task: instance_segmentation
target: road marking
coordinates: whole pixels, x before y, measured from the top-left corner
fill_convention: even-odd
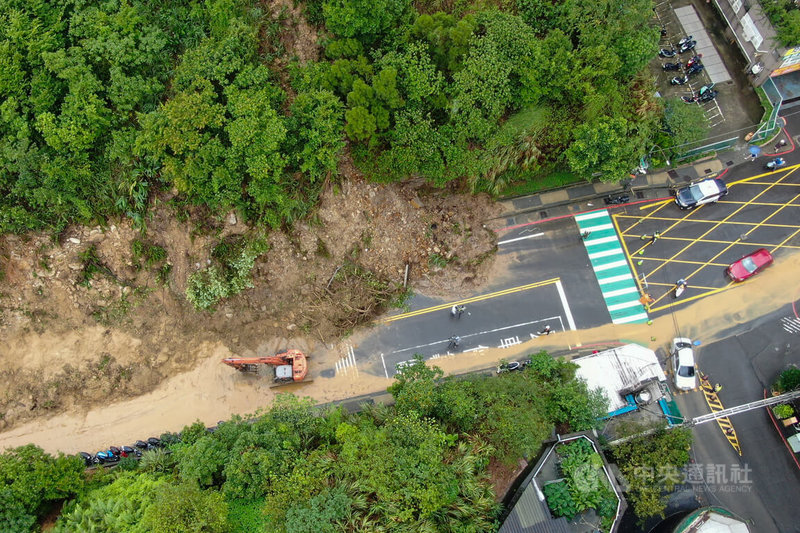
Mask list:
[[[638,293],[636,287],[626,287],[626,288],[614,290],[602,293],[605,298],[610,298],[626,294]]]
[[[609,269],[627,265],[627,261],[623,259],[594,267],[594,272],[600,272]]]
[[[561,282],[559,279],[555,284],[567,319],[569,326],[572,331],[576,331],[576,326]],[[562,328],[563,330],[563,323]]]
[[[790,333],[800,333],[800,319],[791,316],[789,317],[784,317],[781,319],[782,327],[784,330]]]
[[[613,224],[609,223],[604,223],[606,224],[602,224],[594,226],[582,226],[582,229],[584,229],[584,231],[588,231],[591,232],[605,230],[609,229],[613,229]]]
[[[380,354],[383,365],[384,370],[386,378],[388,379],[389,377],[383,353]]]
[[[501,245],[506,244],[526,239],[528,239],[544,235],[543,231],[542,233],[539,233],[522,237],[518,237],[516,238],[500,241],[496,244]]]
[[[591,264],[605,301],[612,323],[642,322],[647,320],[646,310],[639,300],[638,288],[625,255],[624,242],[620,242],[617,225],[606,209],[575,217],[580,232],[589,231],[595,226],[613,230],[613,236],[592,238],[591,231],[584,241]],[[607,291],[603,291],[603,286],[609,286]],[[601,249],[597,250],[598,245]]]
[[[629,302],[625,302],[608,306],[609,311],[610,310],[615,310],[622,309],[635,306],[640,302],[636,301],[627,301]]]
[[[595,211],[575,216],[575,220],[579,222],[586,220],[603,217],[607,215],[604,209],[603,210]]]
[[[729,242],[724,248],[701,265],[688,275],[683,277],[687,281],[731,248],[745,239],[751,233],[760,227],[783,209],[783,207],[781,207],[759,222],[733,242]],[[748,201],[739,207],[732,213],[700,236],[702,238],[748,206]],[[656,272],[670,262],[669,261],[695,244],[691,242],[674,255],[668,260],[654,268],[648,275],[652,276]],[[767,192],[774,186],[778,184],[780,180],[772,186],[767,187],[752,198],[751,202]],[[671,291],[667,291],[655,300],[654,304],[666,297]],[[785,179],[794,171],[786,173],[781,179]],[[794,202],[800,195],[799,193],[789,203]],[[789,239],[787,239],[775,248],[776,250]],[[795,234],[800,232],[799,229]],[[727,285],[730,286],[732,282]]]
[[[587,246],[594,246],[608,243],[617,241],[618,239],[616,235],[613,236],[600,238],[590,240],[589,238],[585,239],[584,242]]]
[[[624,258],[624,252],[620,249],[611,249],[613,250],[608,250],[600,252],[590,253],[589,257],[591,260],[610,256],[615,255],[622,255]]]
[[[387,323],[416,316],[447,309],[448,310],[454,305],[459,305],[477,302],[494,298],[505,295],[553,284],[561,278],[551,278],[551,279],[502,290],[453,302],[438,305],[414,311],[391,316],[376,320],[376,323]]]
[[[599,283],[602,285],[630,279],[631,281],[634,277],[629,273],[625,274],[619,275],[607,278],[599,279]]]
[[[358,378],[358,370],[353,347],[348,344],[347,354],[335,363],[335,371],[336,375],[343,374],[347,375],[352,368]]]
[[[700,372],[700,388],[703,393],[707,403],[712,412],[723,411],[724,407],[708,378],[703,378]],[[740,456],[742,455],[742,450],[735,430],[728,417],[717,418],[718,425],[727,439]]]
[[[461,335],[462,339],[493,333],[524,326],[560,319],[559,315],[545,318],[532,321],[515,324],[469,334]],[[448,342],[450,339],[445,339],[396,350],[389,353],[391,354],[395,354],[427,347]]]

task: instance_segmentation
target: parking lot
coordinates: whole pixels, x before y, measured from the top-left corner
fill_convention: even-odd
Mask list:
[[[650,310],[651,316],[702,297],[731,288],[733,284],[724,274],[726,266],[758,248],[767,248],[779,263],[783,250],[800,249],[800,164],[779,171],[761,174],[728,184],[729,194],[715,204],[707,204],[688,211],[681,211],[671,199],[641,206],[636,204],[614,214],[613,218],[640,289],[651,296]],[[673,292],[677,279],[686,279],[689,286],[679,299],[674,299]],[[661,236],[653,241],[653,232],[658,232]]]
[[[715,142],[734,137],[742,137],[757,127],[763,113],[763,109],[744,72],[746,65],[739,51],[724,37],[724,23],[708,3],[689,0],[659,0],[655,8],[655,23],[666,30],[659,43],[659,49],[676,47],[681,38],[692,35],[698,43],[693,51],[677,55],[673,58],[655,58],[651,64],[651,71],[656,79],[659,92],[664,97],[696,96],[702,87],[715,83],[714,89],[720,92],[713,101],[700,104],[686,104],[693,106],[708,119],[711,129],[708,136],[708,142]],[[662,64],[680,61],[685,64],[694,54],[701,54],[705,69],[684,85],[670,85],[670,78],[683,77],[685,71],[662,71]]]

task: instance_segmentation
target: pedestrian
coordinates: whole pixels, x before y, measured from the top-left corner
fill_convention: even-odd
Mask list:
[[[451,336],[449,340],[448,349],[454,349],[458,347],[460,342],[460,338],[461,337],[453,335],[455,336]]]
[[[461,318],[460,317],[465,310],[465,306],[463,305],[459,305],[457,308],[457,318]]]
[[[659,237],[660,239],[660,233],[657,231],[655,231],[652,236],[649,243],[650,244],[652,245]]]
[[[729,436],[733,436],[734,432],[732,428],[727,428],[725,431],[726,435]]]
[[[714,392],[717,393],[719,393],[722,389],[722,385],[718,383],[717,383],[714,388]]]
[[[787,143],[788,142],[784,139],[781,139],[775,146],[775,152],[778,152],[780,148],[784,147]]]
[[[542,331],[538,332],[539,335],[548,335],[552,333],[551,327],[549,325],[545,325],[545,326]]]
[[[458,309],[456,305],[453,305],[451,308],[450,312],[451,318],[453,318],[457,317],[458,311]]]

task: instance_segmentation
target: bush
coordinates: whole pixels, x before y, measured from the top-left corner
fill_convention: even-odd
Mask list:
[[[785,404],[781,404],[773,407],[773,413],[780,419],[785,419],[791,417],[794,413],[794,409],[789,405]]]
[[[556,483],[551,483],[543,487],[548,506],[552,513],[557,517],[564,517],[570,520],[577,514],[578,510],[565,481],[561,481]]]
[[[794,367],[782,372],[778,380],[777,385],[778,389],[782,392],[787,392],[792,391],[800,387],[800,368]]]

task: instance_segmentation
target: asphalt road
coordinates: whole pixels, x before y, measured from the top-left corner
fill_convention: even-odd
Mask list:
[[[710,422],[694,428],[693,460],[703,471],[702,481],[692,485],[698,497],[705,505],[719,505],[736,513],[749,521],[757,532],[800,532],[800,521],[797,516],[800,499],[800,473],[764,408],[730,417],[743,452],[741,457],[735,452],[716,423]],[[800,364],[800,334],[784,327],[784,317],[793,316],[791,305],[772,314],[739,326],[736,334],[721,341],[702,346],[696,351],[698,367],[710,377],[711,381],[723,385],[718,397],[726,408],[762,399],[764,393],[782,370],[791,364]],[[688,418],[707,413],[708,409],[701,393],[697,391],[676,397],[684,416]],[[740,480],[731,480],[733,472],[738,472]]]
[[[555,331],[596,327],[611,323],[613,304],[591,261],[591,247],[580,238],[580,222],[568,217],[500,232],[498,263],[505,269],[489,286],[463,299],[434,299],[415,295],[406,312],[392,314],[338,362],[336,372],[357,370],[389,378],[417,353],[428,359],[443,357],[467,357],[485,348],[509,347],[534,337],[548,324]],[[784,155],[790,167],[766,175],[762,167],[771,156],[729,167],[723,176],[731,192],[723,201],[684,213],[669,201],[645,206],[639,204],[609,208],[614,225],[601,231],[618,235],[632,277],[643,280],[656,300],[649,315],[669,314],[673,307],[730,288],[723,269],[731,262],[758,247],[768,247],[779,262],[783,256],[800,250],[800,165],[800,150]],[[744,454],[739,457],[715,422],[696,426],[693,460],[700,474],[691,486],[701,503],[725,507],[749,520],[756,532],[800,532],[796,516],[800,502],[800,473],[763,408],[731,418]],[[699,368],[724,387],[719,396],[726,407],[763,398],[763,392],[788,363],[800,364],[800,335],[783,327],[789,308],[747,324],[734,326],[725,340],[699,347],[697,354]],[[676,397],[684,416],[693,417],[710,411],[700,391]],[[689,290],[677,301],[668,293],[678,278],[689,278]],[[450,306],[459,302],[466,304],[466,312],[458,319],[450,317]],[[448,347],[448,339],[455,334],[461,338],[458,348]],[[652,243],[640,237],[659,231],[662,237]],[[793,136],[800,131],[800,121],[787,127]],[[703,318],[698,316],[697,327],[701,327]]]
[[[446,356],[463,357],[487,347],[510,347],[536,337],[548,324],[554,332],[592,327],[607,323],[609,319],[599,287],[592,274],[586,249],[571,218],[541,224],[532,231],[523,228],[504,236],[499,247],[498,261],[508,266],[503,276],[479,293],[464,299],[440,300],[415,295],[406,313],[398,313],[379,326],[372,335],[354,348],[353,356],[360,371],[390,377],[396,372],[397,365],[409,361],[418,353],[428,360]],[[459,318],[451,318],[450,307],[458,301],[465,301],[466,312]],[[461,337],[458,349],[448,349],[448,339],[453,335]]]

